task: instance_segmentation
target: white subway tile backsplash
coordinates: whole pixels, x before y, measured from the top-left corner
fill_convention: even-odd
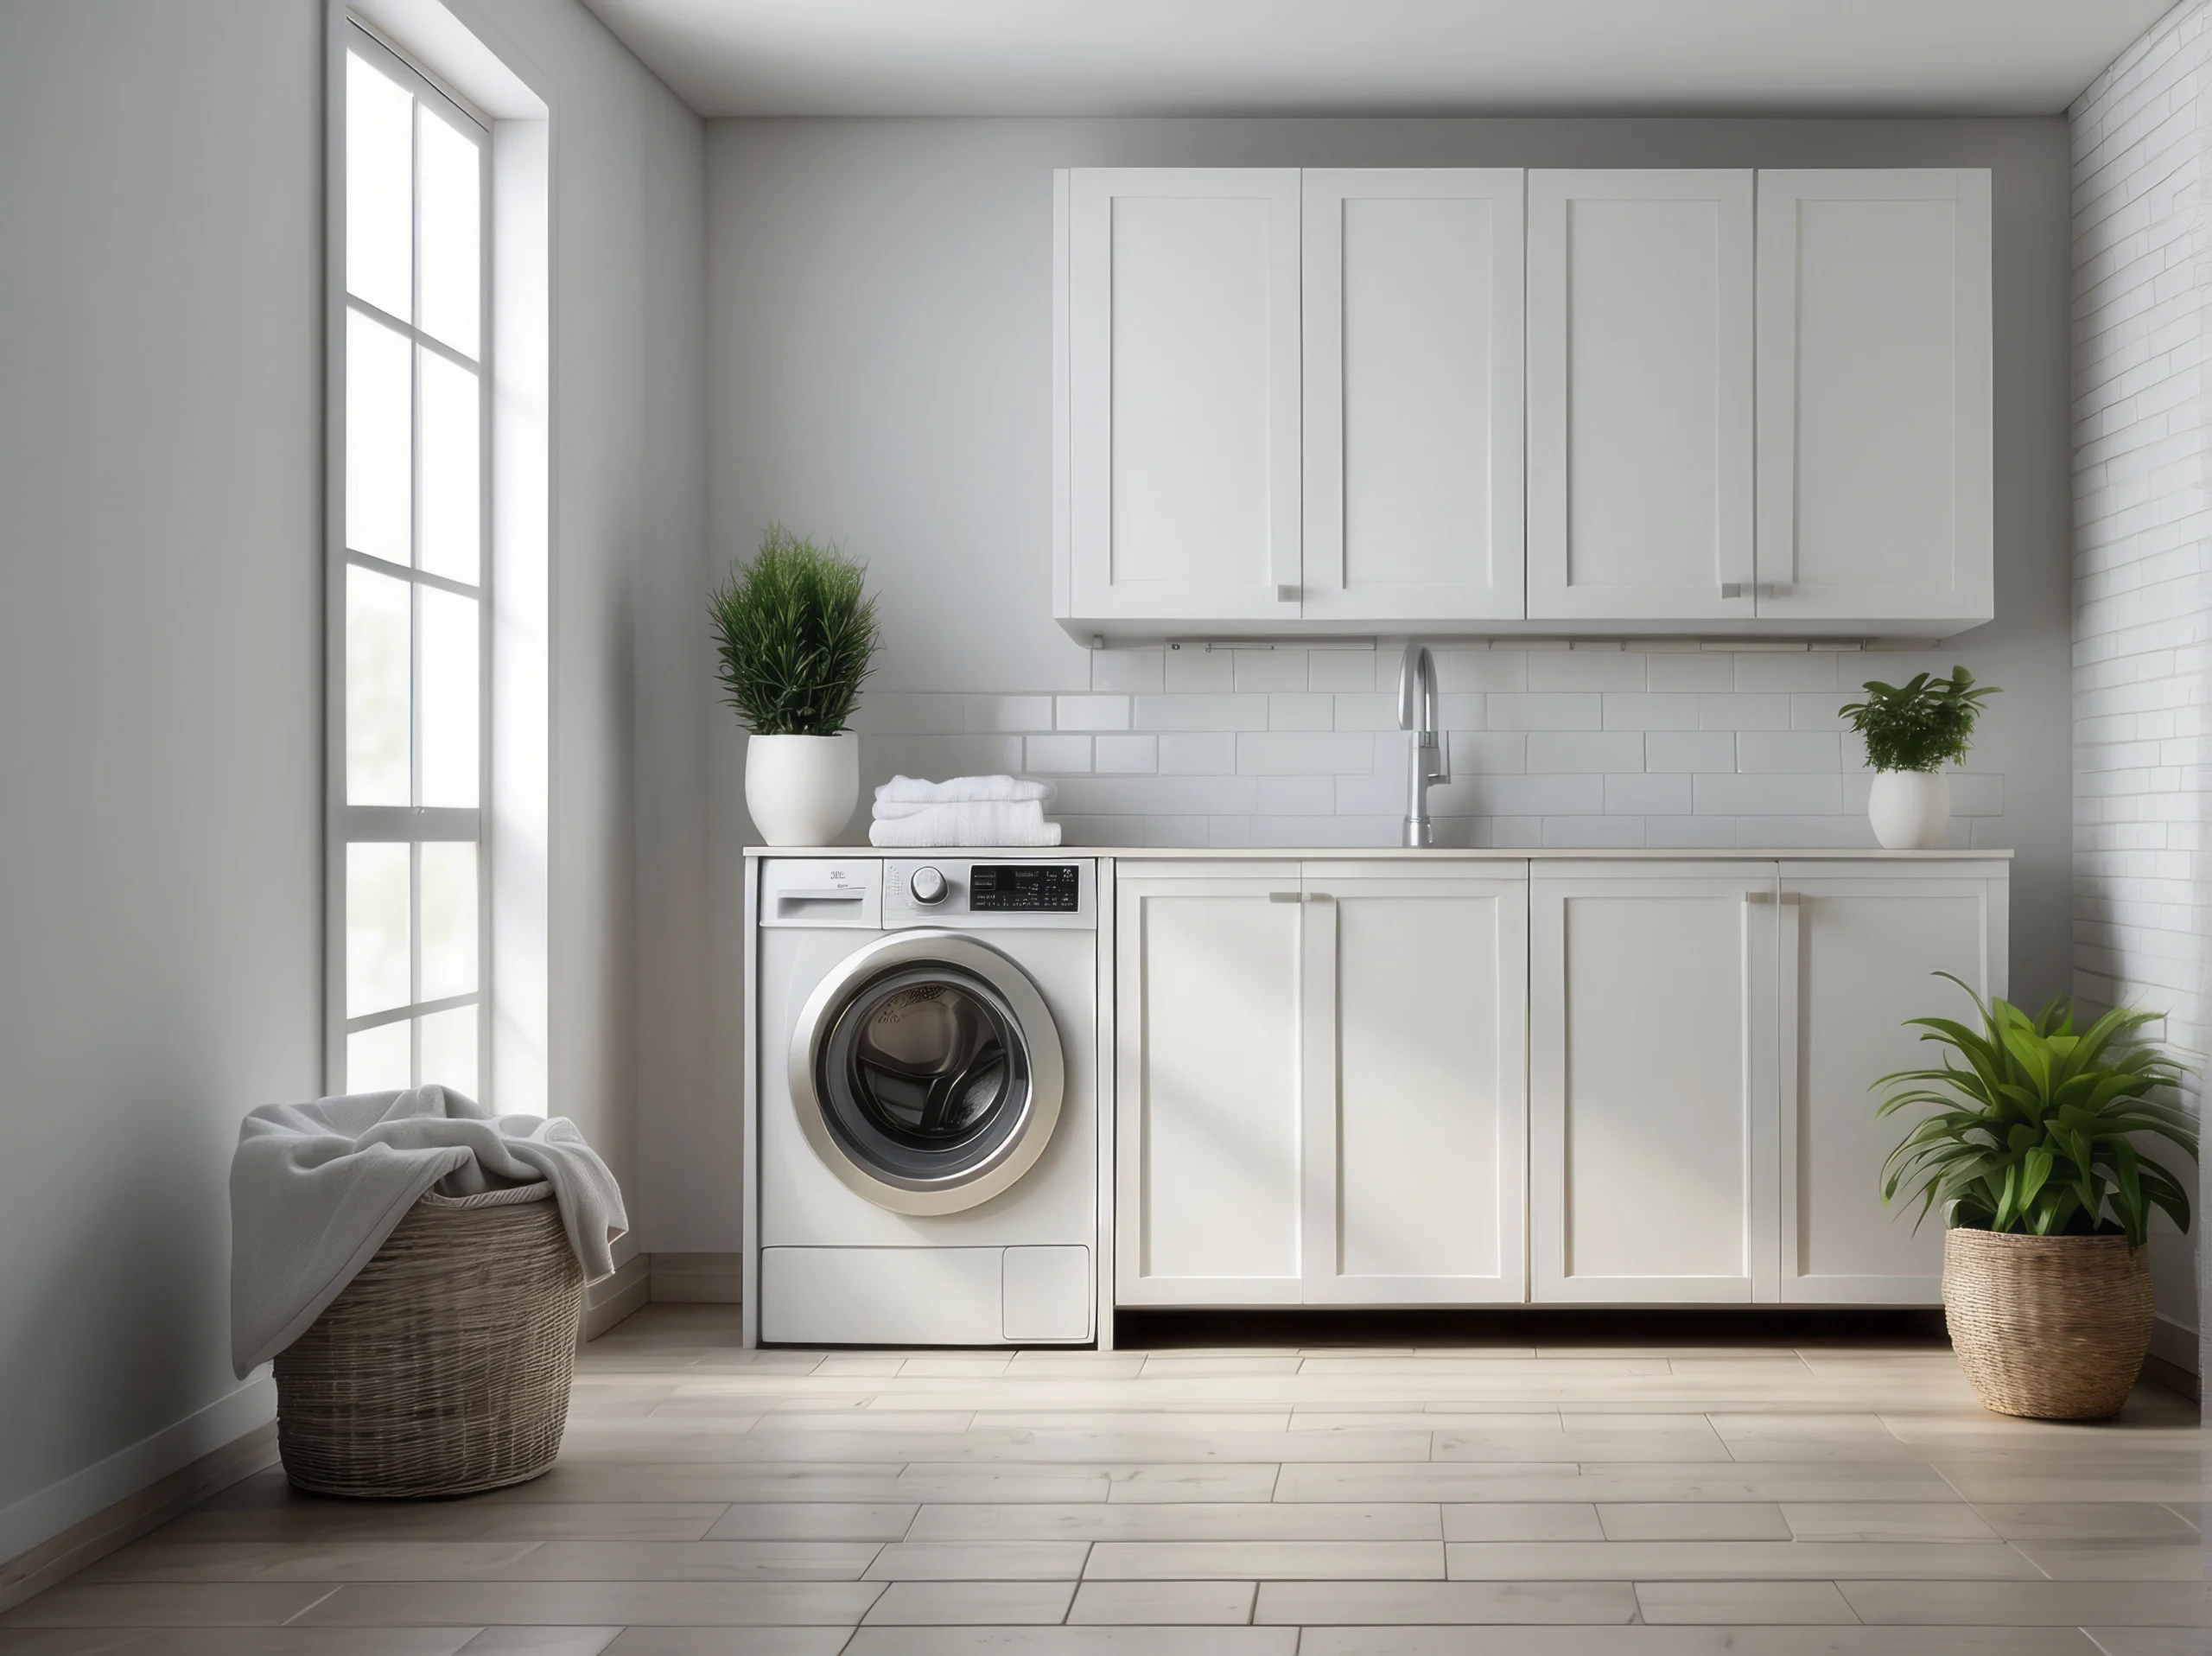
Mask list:
[[[1224,653],[1234,658],[1235,688],[1241,692],[1306,690],[1309,674],[1309,654],[1303,649],[1274,647],[1268,648],[1231,649]]]
[[[965,729],[976,733],[996,732],[1048,731],[1053,729],[1052,697],[1038,696],[970,696],[964,698]]]
[[[1371,692],[1377,688],[1376,668],[1378,651],[1351,649],[1317,649],[1309,653],[1307,690],[1317,692]]]
[[[1307,692],[1274,693],[1268,696],[1268,729],[1274,730],[1301,731],[1325,731],[1334,728],[1335,697],[1328,694]]]
[[[1161,774],[1186,775],[1224,775],[1236,772],[1236,737],[1228,732],[1164,732],[1158,736],[1158,769]]]
[[[1298,815],[1302,816],[1329,815],[1338,812],[1337,777],[1320,775],[1265,775],[1255,778],[1254,815],[1258,816]]]
[[[1673,732],[1655,730],[1644,737],[1644,769],[1653,772],[1707,772],[1732,770],[1735,761],[1735,737],[1727,731]]]
[[[1032,773],[1046,775],[1088,773],[1091,768],[1090,739],[1088,736],[1055,735],[1026,737],[1026,767]]]
[[[1536,816],[1567,815],[1604,816],[1605,777],[1599,775],[1535,774],[1495,774],[1475,778],[1473,790],[1480,814]]]
[[[1727,695],[1710,694],[1700,697],[1700,725],[1706,729],[1736,730],[1756,729],[1787,730],[1791,728],[1791,700],[1787,695],[1738,693]]]
[[[1735,689],[1744,691],[1785,691],[1827,690],[1838,684],[1837,652],[1822,649],[1802,651],[1746,651],[1734,654]]]
[[[1743,730],[1737,735],[1737,768],[1743,773],[1839,773],[1842,767],[1839,736],[1834,732],[1808,731]]]
[[[1206,693],[1235,690],[1235,663],[1228,652],[1211,651],[1201,646],[1187,644],[1169,644],[1164,650],[1164,690],[1169,693]]]
[[[1644,844],[1649,849],[1695,849],[1734,847],[1737,844],[1735,819],[1725,818],[1652,815],[1644,818]]]
[[[1644,768],[1644,735],[1635,731],[1599,732],[1537,731],[1527,736],[1527,768],[1533,773],[1591,773],[1638,772]]]
[[[1528,653],[1496,650],[1446,649],[1433,650],[1440,691],[1446,692],[1520,692],[1528,689]],[[1379,659],[1376,688],[1395,691],[1397,676],[1397,659],[1395,652]]]
[[[1688,640],[1620,642],[1521,639],[1436,649],[1452,780],[1429,791],[1441,845],[1752,847],[1869,844],[1861,748],[1834,710],[1859,678],[1942,668],[1932,653],[1723,646]],[[1067,843],[1274,847],[1395,844],[1403,812],[1412,736],[1398,729],[1395,689],[1402,640],[1366,649],[1113,648],[1090,652],[1090,691],[1052,696],[874,691],[859,710],[865,780],[1020,771],[1056,778]],[[2184,789],[2202,787],[2207,708],[2169,687],[2184,672],[2212,675],[2212,641],[2171,625],[2170,594],[2114,625],[2164,629],[2157,643],[2110,657],[2105,704],[2081,718],[2082,854],[2165,857],[2176,896],[2139,900],[2190,908],[2187,850],[2174,837],[2196,831]],[[2002,836],[2003,777],[1964,772],[1952,778],[1959,833]]]
[[[1533,694],[1494,694],[1488,697],[1484,719],[1489,728],[1496,729],[1540,730],[1599,730],[1602,726],[1602,699],[1596,692]]]
[[[1158,769],[1158,748],[1160,737],[1150,735],[1101,734],[1093,739],[1095,770],[1100,774],[1151,774]]]
[[[1697,774],[1694,779],[1694,808],[1698,814],[1751,816],[1840,815],[1841,812],[1840,778],[1834,774]]]
[[[1609,816],[1548,816],[1542,818],[1541,844],[1546,848],[1602,848],[1641,849],[1646,844],[1643,822],[1640,818]]]
[[[1109,731],[1128,729],[1130,725],[1131,704],[1129,697],[1117,695],[1060,696],[1056,702],[1056,728],[1061,730]]]
[[[1701,697],[1693,694],[1630,692],[1605,694],[1602,698],[1604,726],[1608,729],[1630,730],[1670,730],[1700,729]]]
[[[1339,693],[1334,697],[1332,728],[1341,730],[1387,731],[1399,729],[1395,693],[1370,691],[1363,693]]]
[[[1513,731],[1475,731],[1454,730],[1447,733],[1447,761],[1455,777],[1491,774],[1518,774],[1527,770],[1528,734]],[[1377,767],[1403,767],[1410,762],[1407,748],[1409,738],[1401,737],[1395,747],[1387,742],[1378,742]]]
[[[1528,657],[1528,686],[1530,692],[1574,691],[1638,692],[1647,688],[1646,658],[1641,651],[1575,649],[1559,653],[1533,654]]]
[[[1092,652],[1090,687],[1094,691],[1128,694],[1160,693],[1165,688],[1165,648],[1099,649]]]
[[[1733,687],[1733,657],[1702,653],[1655,654],[1648,659],[1649,691],[1656,693],[1687,693],[1731,691]]]
[[[1309,774],[1323,775],[1369,771],[1374,765],[1376,737],[1367,733],[1243,732],[1237,736],[1237,768],[1240,774],[1254,775]]]
[[[1267,726],[1266,698],[1230,694],[1170,694],[1155,697],[1138,697],[1133,699],[1133,729],[1160,731],[1193,730],[1262,730]]]
[[[1693,778],[1685,773],[1609,774],[1605,778],[1605,812],[1611,815],[1681,815],[1693,812]]]

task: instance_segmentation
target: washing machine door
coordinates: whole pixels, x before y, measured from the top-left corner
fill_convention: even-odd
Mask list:
[[[861,948],[823,979],[806,1002],[792,1036],[789,1060],[791,1094],[802,1126],[818,1156],[849,1188],[882,1207],[916,1215],[950,1213],[978,1206],[1014,1185],[1043,1153],[1058,1118],[1065,1077],[1062,1042],[1050,1014],[1030,978],[1005,955],[969,936],[927,931],[899,933]]]

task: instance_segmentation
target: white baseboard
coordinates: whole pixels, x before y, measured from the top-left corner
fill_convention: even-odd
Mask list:
[[[587,1288],[579,1336],[583,1342],[594,1340],[641,1309],[651,1300],[652,1256],[639,1252],[622,1262],[613,1274]]]
[[[652,1255],[652,1298],[655,1303],[739,1303],[742,1283],[741,1255],[738,1253],[678,1253],[658,1252]]]
[[[265,1367],[238,1388],[188,1417],[0,1511],[0,1603],[14,1602],[63,1575],[132,1538],[131,1525],[165,1522],[164,1505],[187,1506],[273,1459],[276,1392]]]
[[[2150,1349],[2152,1355],[2192,1374],[2197,1373],[2200,1359],[2200,1342],[2198,1330],[2160,1314],[2154,1319]]]

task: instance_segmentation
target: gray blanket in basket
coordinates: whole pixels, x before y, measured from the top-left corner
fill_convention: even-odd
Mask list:
[[[233,1362],[240,1378],[297,1340],[370,1259],[405,1213],[429,1189],[451,1197],[549,1181],[586,1281],[597,1281],[613,1270],[609,1244],[628,1227],[620,1192],[611,1173],[569,1119],[518,1115],[497,1117],[461,1093],[429,1086],[255,1109],[244,1121],[232,1171],[232,1303]]]

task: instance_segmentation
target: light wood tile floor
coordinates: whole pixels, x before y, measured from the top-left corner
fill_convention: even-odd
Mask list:
[[[1599,1348],[1592,1346],[1016,1354],[743,1353],[727,1308],[652,1307],[585,1350],[563,1460],[538,1482],[466,1501],[389,1506],[300,1498],[267,1470],[0,1619],[0,1656],[922,1656],[969,1651],[1065,1656],[2204,1656],[2202,1448],[2195,1405],[2147,1385],[2111,1425],[2040,1425],[1984,1414],[1941,1347],[1909,1341]]]

